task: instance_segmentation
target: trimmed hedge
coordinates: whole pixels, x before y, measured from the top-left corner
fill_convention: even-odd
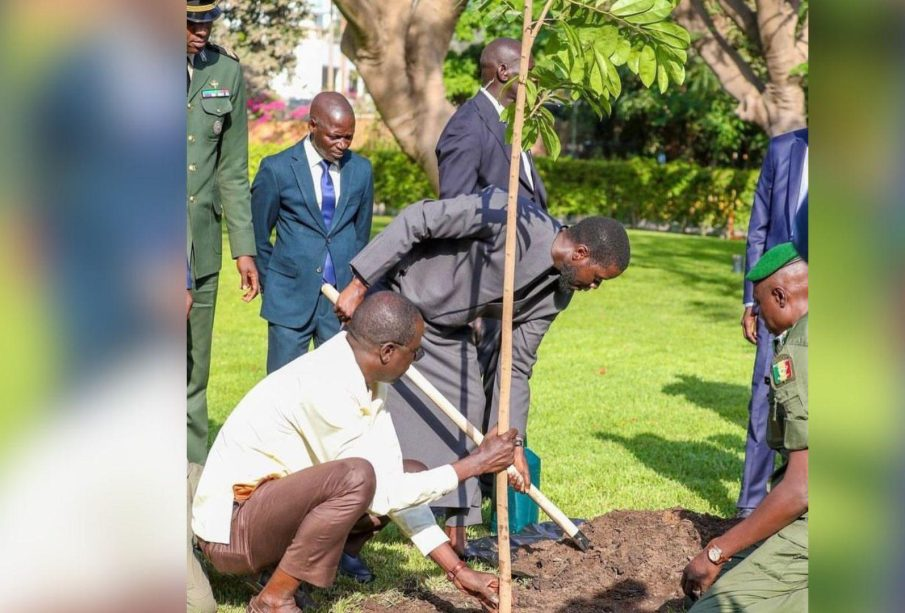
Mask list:
[[[703,232],[714,230],[724,233],[743,231],[747,227],[758,171],[704,167],[689,162],[677,161],[660,164],[653,160],[638,158],[626,160],[580,160],[564,158],[554,162],[547,158],[537,158],[537,167],[547,187],[551,213],[559,217],[575,218],[595,214],[609,215],[634,226],[652,225],[667,229],[684,231],[693,228]],[[408,204],[436,194],[420,167],[399,150],[371,150],[360,153],[370,159],[374,167],[375,201],[391,209],[401,208]],[[262,157],[281,151],[286,145],[258,144],[250,146],[249,169],[253,178]]]

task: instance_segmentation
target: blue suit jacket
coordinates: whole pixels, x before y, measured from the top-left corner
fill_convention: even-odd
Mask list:
[[[506,124],[501,122],[497,110],[485,94],[480,92],[464,103],[458,108],[443,130],[436,148],[439,169],[440,189],[440,199],[448,199],[459,195],[479,193],[488,186],[495,186],[504,191],[508,190],[511,148],[505,141]],[[547,196],[544,184],[532,163],[529,170],[520,165],[519,195],[547,209]],[[531,190],[526,172],[531,172],[535,188]]]
[[[252,213],[257,252],[257,264],[263,291],[261,316],[270,322],[288,327],[301,327],[308,323],[313,315],[322,284],[323,266],[328,249],[334,264],[338,289],[343,289],[352,279],[349,261],[368,243],[371,226],[373,206],[373,181],[371,163],[366,159],[348,150],[340,161],[340,197],[330,229],[326,228],[321,211],[317,204],[313,181],[303,143],[302,140],[291,148],[263,159],[252,186]],[[276,226],[276,242],[271,244],[271,233]]]
[[[774,246],[791,240],[792,232],[802,176],[804,158],[808,145],[808,129],[803,129],[784,134],[771,139],[758,182],[748,229],[746,255],[746,275],[757,262],[764,252]],[[753,303],[753,284],[746,280],[744,284],[743,303]]]

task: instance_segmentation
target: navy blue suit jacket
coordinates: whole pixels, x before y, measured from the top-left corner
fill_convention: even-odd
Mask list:
[[[808,145],[808,129],[803,129],[784,134],[771,139],[758,182],[748,229],[746,255],[746,275],[766,251],[776,245],[790,241],[799,197],[804,158]],[[745,304],[753,302],[753,284],[747,279],[744,283],[743,300]]]
[[[511,148],[505,141],[506,124],[501,122],[497,110],[485,94],[479,91],[475,96],[461,105],[452,116],[442,132],[436,148],[439,169],[440,199],[448,199],[459,195],[479,193],[488,186],[495,186],[504,191],[508,191]],[[543,208],[547,209],[547,195],[544,185],[532,162],[529,169],[524,168],[524,164],[520,165],[519,196],[533,201]],[[531,189],[526,172],[531,172],[535,188]]]
[[[350,260],[369,242],[373,208],[373,179],[371,165],[367,159],[349,151],[340,160],[340,195],[330,230],[326,228],[316,198],[312,176],[302,140],[289,149],[263,159],[252,186],[252,212],[257,254],[257,264],[263,291],[261,316],[273,324],[297,328],[306,325],[313,315],[323,281],[323,265],[328,249],[334,264],[338,289],[343,289],[351,280]],[[276,226],[276,242],[271,244],[271,233]]]

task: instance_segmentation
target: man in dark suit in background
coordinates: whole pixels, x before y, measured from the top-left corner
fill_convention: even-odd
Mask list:
[[[748,230],[746,256],[746,276],[766,251],[779,244],[791,241],[794,237],[794,220],[801,204],[808,199],[808,129],[803,129],[775,137],[771,140],[758,182]],[[747,517],[766,495],[766,487],[774,467],[774,452],[766,443],[768,411],[768,377],[773,353],[773,338],[754,309],[753,284],[745,279],[744,286],[744,310],[741,320],[744,337],[757,346],[756,358],[753,372],[744,471],[737,505],[739,517]]]
[[[459,195],[477,193],[491,185],[508,191],[511,148],[506,142],[506,124],[499,119],[504,108],[516,100],[516,84],[506,87],[507,82],[517,77],[520,71],[520,40],[501,38],[490,42],[482,52],[480,62],[482,87],[476,95],[461,105],[450,119],[441,135],[436,148],[439,170],[441,200]],[[519,196],[533,201],[545,210],[547,206],[547,193],[529,153],[522,153],[519,181]]]
[[[263,159],[252,187],[252,211],[263,297],[261,315],[269,322],[267,372],[272,372],[305,353],[313,337],[316,347],[333,336],[341,329],[331,304],[319,291],[325,281],[342,290],[351,280],[350,260],[366,245],[370,234],[373,204],[373,181],[371,165],[368,160],[348,150],[355,132],[355,119],[352,107],[341,94],[325,91],[315,97],[311,106],[308,137],[291,148]],[[271,234],[276,226],[276,243],[271,243]]]

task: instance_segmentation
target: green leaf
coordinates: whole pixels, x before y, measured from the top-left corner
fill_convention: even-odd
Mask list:
[[[609,81],[611,85],[610,89],[613,99],[618,98],[622,90],[621,79],[615,66],[612,62],[605,60]]]
[[[588,87],[593,91],[597,93],[602,93],[604,90],[604,84],[606,73],[605,67],[599,66],[601,65],[595,60],[589,71],[588,80]],[[595,52],[593,53],[595,59],[601,55]]]
[[[661,22],[646,24],[645,29],[664,44],[677,49],[686,49],[690,43],[690,34],[682,27],[674,23],[666,21]]]
[[[645,13],[654,6],[656,0],[619,0],[610,7],[611,13],[619,17],[625,17],[638,14]]]
[[[631,45],[629,41],[625,39],[620,39],[617,44],[616,49],[610,56],[610,59],[614,65],[618,66],[624,64],[627,60],[631,51]]]
[[[595,61],[598,72],[599,71],[608,91],[613,98],[618,97],[621,92],[621,81],[615,68],[607,59],[603,54],[595,52]]]
[[[670,78],[675,84],[680,85],[684,83],[686,74],[684,66],[672,59],[667,59],[665,62],[666,70]]]
[[[611,104],[609,99],[605,96],[599,96],[596,100],[600,107],[602,111],[605,115],[609,115],[611,112]]]
[[[588,28],[592,35],[591,42],[593,49],[607,55],[615,52],[620,39],[618,29],[614,26],[608,25],[601,28]]]
[[[500,115],[500,120],[505,123],[510,124],[513,122],[514,117],[515,105],[510,105],[505,107],[503,111]],[[507,141],[511,142],[511,130],[507,136]]]
[[[640,25],[655,23],[667,19],[670,15],[673,9],[672,4],[667,0],[656,0],[651,8],[644,12],[625,17],[625,20],[630,23]]]
[[[645,45],[641,51],[639,59],[639,77],[646,88],[651,86],[656,76],[656,71],[657,63],[654,49],[650,45]]]
[[[550,158],[555,161],[559,157],[561,150],[561,145],[559,137],[555,130],[552,122],[541,116],[538,122],[541,137],[548,154]]]
[[[583,57],[577,55],[574,59],[569,76],[570,80],[575,83],[583,83],[586,69]]]
[[[602,120],[604,116],[604,112],[600,105],[597,102],[597,100],[591,97],[584,99],[588,104],[599,120]]]
[[[626,64],[630,71],[631,71],[635,74],[639,74],[640,50],[633,47],[630,51],[627,60]]]
[[[538,136],[538,132],[536,122],[527,122],[523,127],[521,149],[524,151],[530,148],[536,141]]]
[[[577,56],[581,54],[582,44],[580,39],[577,33],[573,27],[569,25],[569,23],[565,21],[558,22],[559,23],[566,38],[567,46],[571,48],[573,55]]]
[[[657,81],[659,89],[661,93],[666,93],[669,83],[669,79],[665,68],[662,63],[657,65]]]
[[[537,85],[532,78],[527,79],[525,84],[526,96],[526,104],[525,108],[529,109],[533,108],[536,102],[538,92]]]

